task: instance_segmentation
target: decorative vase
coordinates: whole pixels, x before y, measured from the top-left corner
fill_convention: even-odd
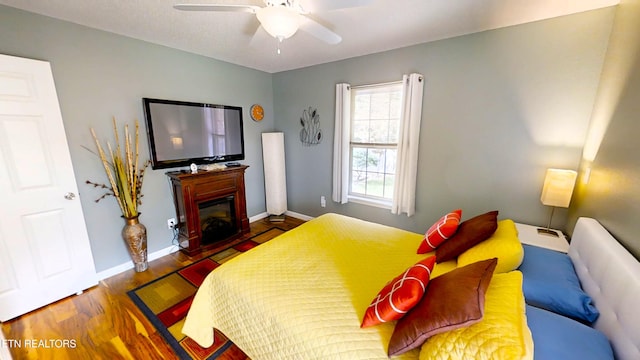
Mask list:
[[[122,230],[122,236],[128,248],[129,252],[134,264],[135,272],[142,272],[148,269],[147,253],[147,238],[146,227],[139,222],[140,213],[137,216],[128,218],[124,216],[125,221],[125,225]]]

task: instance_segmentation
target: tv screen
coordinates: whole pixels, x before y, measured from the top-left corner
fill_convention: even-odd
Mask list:
[[[241,107],[157,99],[143,98],[143,104],[152,164],[152,169],[187,166],[192,163],[199,164],[244,160],[243,120]]]

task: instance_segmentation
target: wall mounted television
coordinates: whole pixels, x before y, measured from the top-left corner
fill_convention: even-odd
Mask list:
[[[156,169],[189,166],[192,162],[199,165],[220,162],[236,161],[245,159],[244,145],[242,107],[180,101],[143,98],[143,105],[150,151],[152,168]]]

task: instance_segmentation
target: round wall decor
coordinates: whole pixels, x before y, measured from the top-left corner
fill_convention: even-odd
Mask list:
[[[251,118],[255,121],[259,121],[263,120],[264,116],[264,110],[262,106],[258,104],[255,104],[251,106],[250,110],[250,114]]]

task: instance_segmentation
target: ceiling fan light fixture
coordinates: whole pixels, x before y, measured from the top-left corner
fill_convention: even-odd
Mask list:
[[[281,40],[289,38],[297,32],[300,22],[300,14],[295,9],[284,6],[268,6],[257,10],[256,15],[264,29],[272,36]]]

